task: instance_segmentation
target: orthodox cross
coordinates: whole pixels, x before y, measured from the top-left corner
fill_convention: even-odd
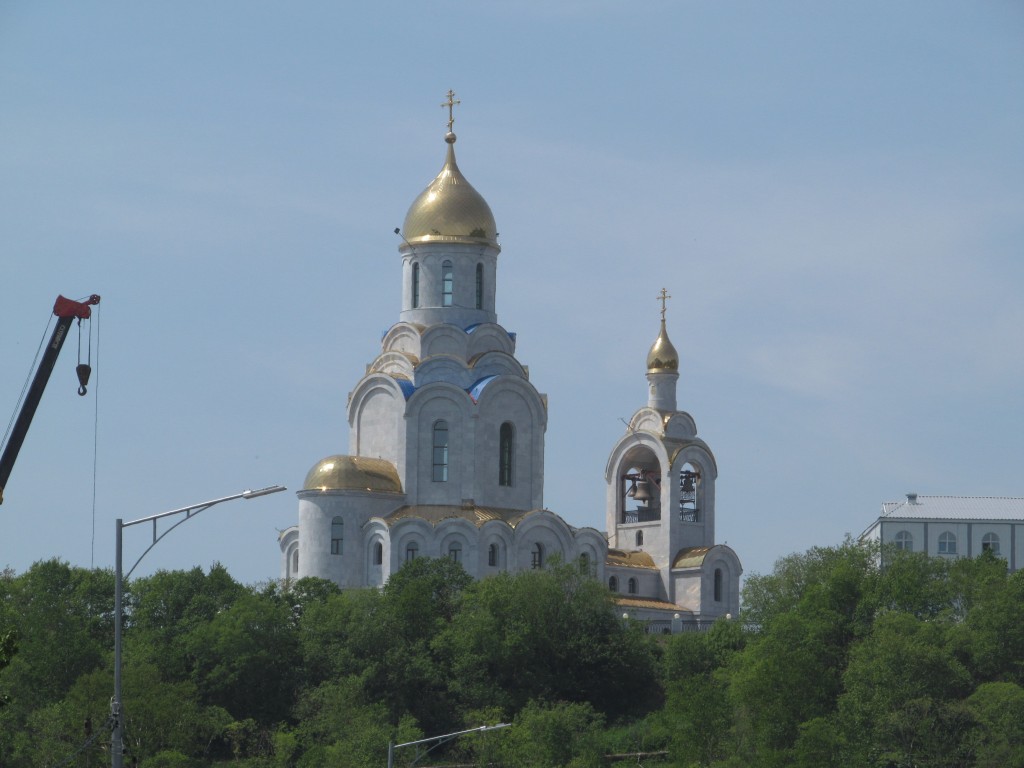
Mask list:
[[[666,288],[662,288],[659,294],[656,298],[661,302],[661,320],[664,321],[665,319],[666,307],[666,300],[672,297],[667,292]]]
[[[448,132],[451,133],[454,121],[453,111],[453,107],[461,103],[461,101],[454,98],[455,94],[453,90],[449,89],[446,102],[441,104],[442,107],[447,107],[449,111]]]

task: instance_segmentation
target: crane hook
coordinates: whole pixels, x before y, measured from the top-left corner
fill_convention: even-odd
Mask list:
[[[79,396],[85,396],[87,393],[87,386],[91,373],[91,368],[89,365],[79,363],[76,368],[76,371],[80,384],[78,391]]]

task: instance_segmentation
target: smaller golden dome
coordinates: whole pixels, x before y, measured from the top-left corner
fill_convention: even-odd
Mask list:
[[[487,203],[462,174],[456,163],[454,150],[455,134],[449,132],[445,139],[448,144],[446,160],[439,174],[413,202],[405,217],[402,234],[408,243],[450,242],[497,245],[497,236],[495,219]]]
[[[647,357],[647,365],[648,373],[677,372],[679,365],[679,355],[669,339],[667,333],[664,319],[662,319],[659,336],[651,347]]]
[[[334,455],[321,460],[308,472],[302,490],[318,490],[322,491],[343,490],[356,490],[373,492],[402,493],[401,482],[396,469],[392,463],[387,460],[356,456]]]

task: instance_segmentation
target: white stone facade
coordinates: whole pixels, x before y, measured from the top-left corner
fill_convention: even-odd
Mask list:
[[[489,207],[459,172],[454,155],[455,135],[447,134],[448,154],[443,170],[411,206],[401,236],[402,309],[397,323],[384,335],[380,352],[348,397],[349,454],[327,457],[314,466],[299,493],[298,525],[280,533],[282,580],[319,576],[346,588],[379,586],[412,557],[452,557],[477,577],[544,566],[556,559],[578,564],[619,594],[625,612],[637,618],[683,621],[738,613],[739,560],[730,548],[714,544],[716,463],[690,415],[676,410],[677,370],[658,366],[678,364],[663,324],[648,362],[648,405],[636,412],[625,435],[613,448],[605,470],[608,533],[572,526],[543,506],[547,398],[536,390],[515,354],[516,338],[498,323],[496,309],[497,236]],[[652,492],[650,500],[639,505],[627,492],[640,478]],[[695,478],[692,493],[680,487],[685,477]]]

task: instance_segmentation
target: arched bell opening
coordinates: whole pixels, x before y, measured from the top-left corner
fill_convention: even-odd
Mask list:
[[[640,449],[627,456],[624,465],[628,469],[620,474],[621,524],[648,522],[659,520],[661,516],[661,486],[662,480],[660,466],[653,453],[645,449]]]
[[[701,513],[699,500],[701,475],[698,469],[689,463],[685,463],[679,470],[679,515],[682,522],[696,523],[701,521]]]

